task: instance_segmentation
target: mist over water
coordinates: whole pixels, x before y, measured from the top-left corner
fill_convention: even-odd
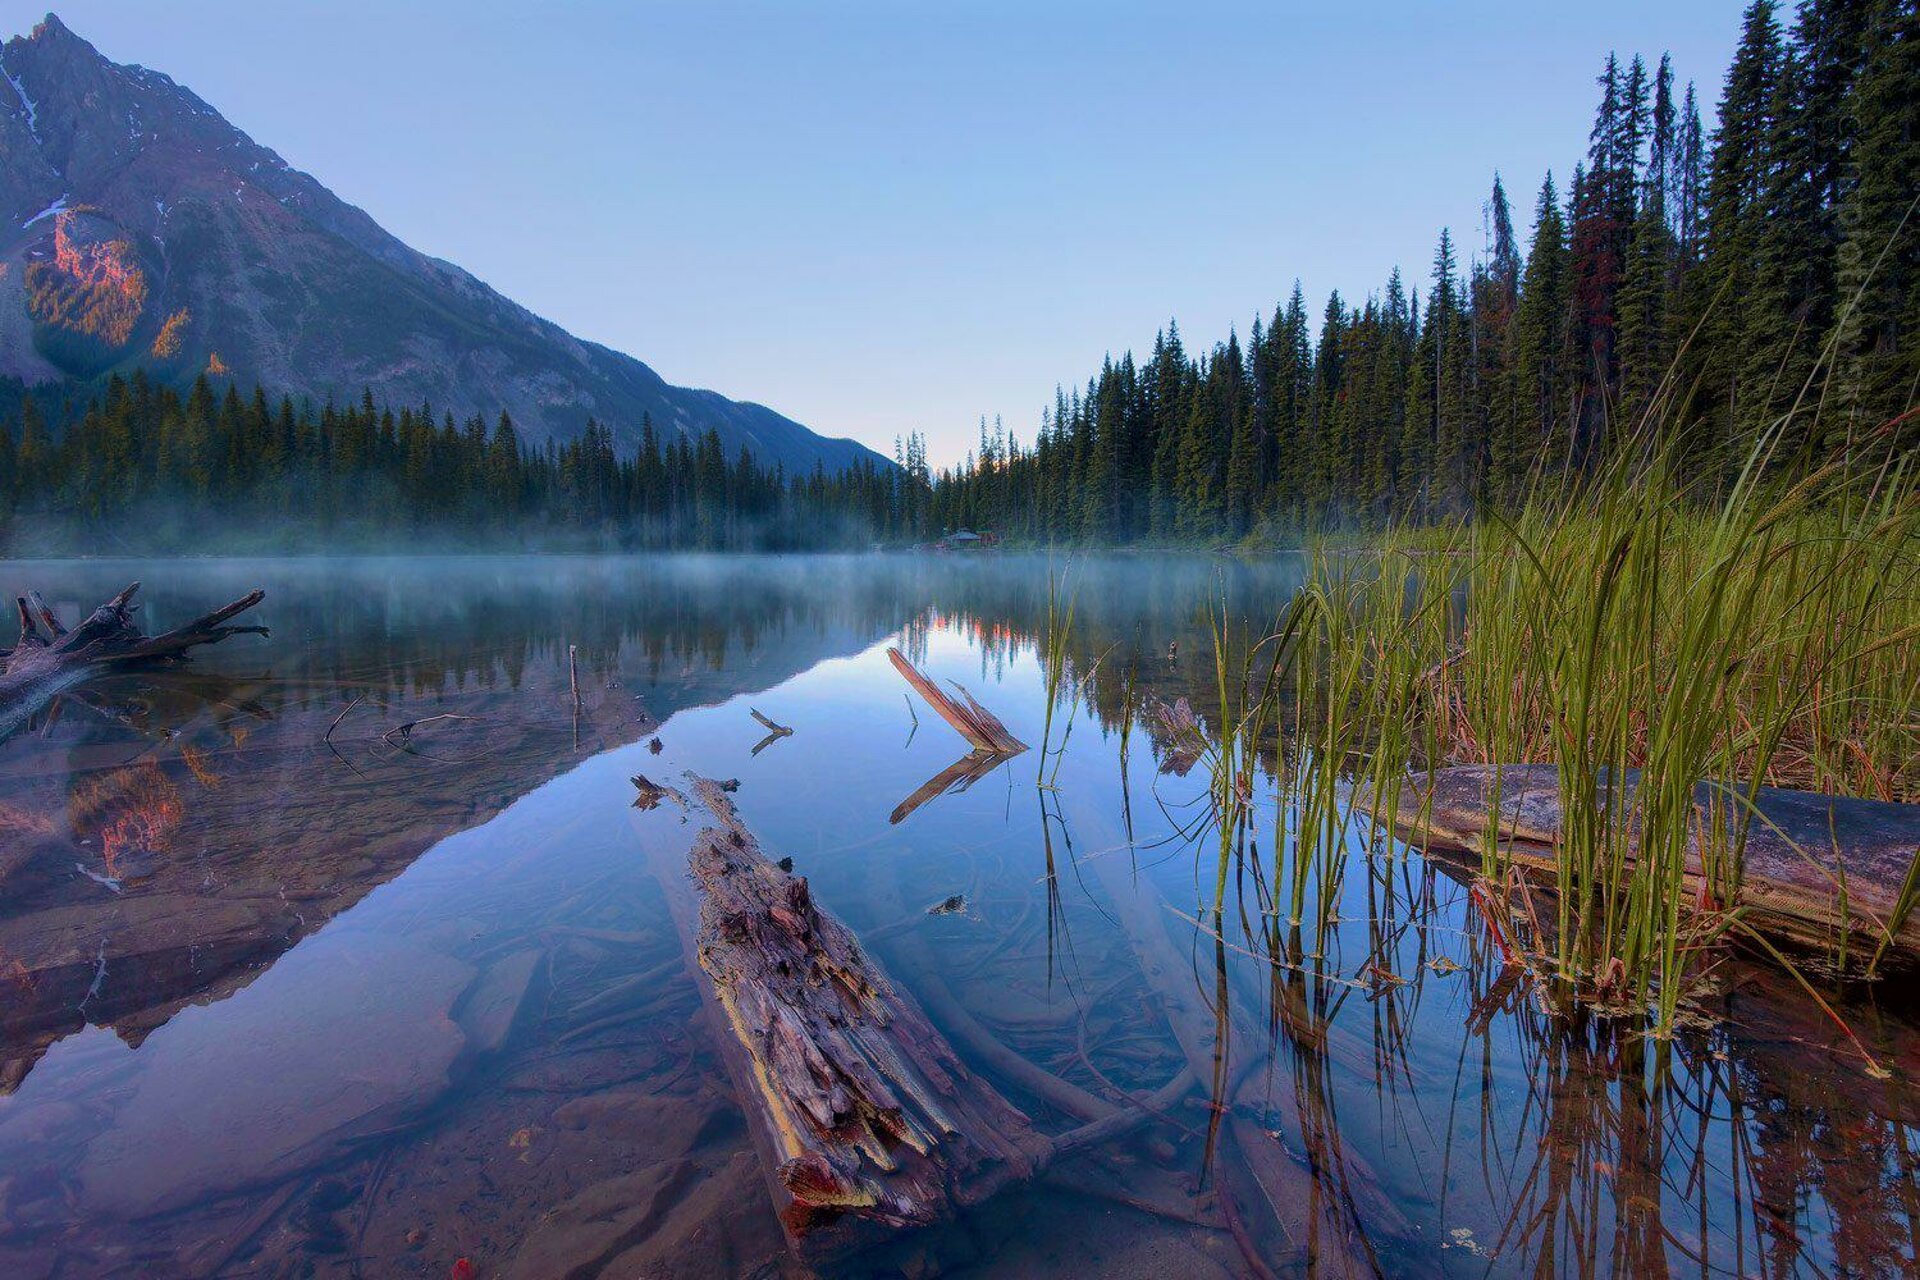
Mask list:
[[[0,743],[0,1273],[7,1275],[446,1275],[465,1257],[481,1275],[764,1275],[784,1251],[754,1151],[668,908],[679,812],[635,810],[633,779],[735,778],[742,817],[954,1041],[959,1056],[1051,1134],[1078,1122],[988,1064],[952,1017],[1095,1098],[1146,1097],[1203,1057],[1186,1100],[1144,1128],[832,1274],[1227,1276],[1273,1274],[1905,1274],[1914,1263],[1916,1112],[1902,1077],[1867,1090],[1828,1019],[1776,972],[1730,960],[1698,1025],[1657,1046],[1600,1019],[1553,1018],[1502,965],[1449,867],[1359,831],[1322,933],[1273,908],[1273,799],[1260,787],[1217,928],[1211,848],[1197,846],[1207,787],[1149,710],[1185,698],[1203,723],[1215,714],[1209,609],[1257,639],[1300,581],[1298,562],[1193,558],[491,557],[0,563],[8,590],[38,589],[70,617],[139,578],[151,631],[260,586],[270,639],[237,637],[175,670],[91,683]],[[892,645],[942,683],[958,681],[1036,750],[928,789],[969,750],[894,674]],[[1075,608],[1063,702],[1046,728],[1049,581]],[[1917,1061],[1911,1015],[1862,1005],[1845,1012],[1885,1061]],[[751,709],[794,732],[771,740]]]

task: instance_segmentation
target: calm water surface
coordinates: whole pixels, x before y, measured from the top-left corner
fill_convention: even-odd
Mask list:
[[[1043,741],[1048,563],[1007,557],[971,561],[870,558],[1,564],[8,593],[33,587],[73,614],[140,577],[154,628],[263,585],[270,640],[237,639],[175,672],[88,685],[0,745],[0,1276],[796,1276],[668,907],[672,813],[636,811],[631,776],[738,778],[741,813],[954,1040],[958,1052],[1050,1133],[1080,1120],[988,1065],[988,1040],[1106,1103],[1151,1093],[1187,1069],[1195,1086],[1151,1125],[1073,1158],[946,1226],[834,1268],[843,1275],[1911,1275],[1920,1231],[1912,1014],[1853,1001],[1845,1013],[1897,1071],[1868,1079],[1815,1005],[1765,968],[1727,961],[1695,1030],[1656,1046],[1603,1022],[1556,1021],[1490,952],[1455,874],[1400,847],[1359,839],[1323,935],[1271,911],[1271,803],[1261,800],[1217,930],[1203,778],[1125,703],[1190,700],[1207,716],[1209,601],[1256,629],[1294,585],[1292,565],[1139,559],[1076,563],[1071,707],[1056,712],[1052,743],[984,773],[953,768],[966,746],[906,690],[885,657],[890,645],[973,691],[1029,744]],[[768,741],[750,707],[795,731]]]

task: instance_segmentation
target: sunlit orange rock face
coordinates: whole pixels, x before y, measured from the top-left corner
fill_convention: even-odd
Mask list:
[[[109,224],[68,209],[56,215],[52,260],[30,263],[27,272],[29,310],[37,322],[88,337],[116,349],[129,343],[144,313],[149,284],[131,242]]]
[[[181,354],[186,330],[191,321],[191,311],[186,308],[180,308],[172,313],[163,324],[150,349],[153,357],[160,360],[172,360]]]

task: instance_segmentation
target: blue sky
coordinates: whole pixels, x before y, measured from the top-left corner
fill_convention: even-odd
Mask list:
[[[1584,147],[1605,52],[1671,53],[1710,111],[1739,27],[1736,1],[1222,4],[1032,3],[501,4],[470,0],[380,4],[243,0],[66,0],[56,11],[107,56],[164,70],[418,249],[452,260],[569,330],[644,358],[669,379],[768,403],[819,430],[890,449],[896,434],[923,429],[936,462],[956,460],[995,413],[1028,439],[1057,382],[1086,378],[1108,350],[1145,349],[1169,316],[1192,345],[1222,338],[1302,282],[1316,316],[1330,288],[1360,298],[1396,266],[1423,280],[1442,223],[1475,251],[1492,174],[1500,169],[1524,225],[1546,168],[1563,183]],[[46,8],[0,0],[0,32],[24,32]]]

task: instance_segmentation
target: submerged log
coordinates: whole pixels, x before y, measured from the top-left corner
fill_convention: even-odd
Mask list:
[[[1910,955],[1920,953],[1920,911],[1896,921],[1902,891],[1920,849],[1920,806],[1762,787],[1747,834],[1740,904],[1755,929],[1798,945],[1829,948],[1849,934],[1871,954],[1889,924],[1895,925],[1892,944]],[[1490,833],[1519,866],[1540,873],[1554,873],[1563,820],[1557,771],[1551,764],[1448,767],[1412,778],[1403,786],[1396,817],[1397,834],[1439,852],[1478,855]],[[1707,888],[1696,848],[1689,855],[1688,887],[1697,900],[1705,900]],[[1631,814],[1638,771],[1628,771],[1623,808]],[[1698,805],[1704,814],[1709,796],[1704,783]],[[1492,805],[1496,784],[1500,792],[1497,820]]]
[[[985,708],[963,688],[955,686],[964,702],[944,692],[931,679],[921,672],[896,648],[890,648],[887,655],[897,671],[949,725],[963,735],[976,750],[1003,755],[1019,754],[1027,750],[1027,745],[1013,735],[1000,720]]]
[[[69,631],[36,591],[16,598],[21,637],[13,648],[0,651],[0,737],[12,731],[61,691],[105,671],[183,660],[191,648],[216,643],[236,634],[268,634],[263,626],[226,626],[230,619],[258,604],[265,593],[257,590],[215,611],[154,637],[145,635],[133,621],[139,582],[133,583]]]
[[[1378,1211],[1391,1204],[1355,1154],[1340,1143],[1336,1131],[1328,1148],[1283,1146],[1278,1132],[1254,1118],[1272,1106],[1271,1084],[1242,1068],[1237,1077],[1228,1056],[1234,1029],[1231,999],[1223,971],[1208,976],[1198,969],[1196,954],[1174,943],[1167,932],[1170,911],[1151,881],[1119,858],[1097,857],[1086,860],[1100,884],[1192,1077],[1208,1084],[1214,1126],[1209,1133],[1209,1155],[1223,1130],[1260,1194],[1262,1203],[1295,1253],[1284,1260],[1291,1273],[1358,1280],[1385,1274],[1362,1228],[1370,1219],[1353,1207],[1363,1197]],[[1088,812],[1081,830],[1102,830],[1101,818]],[[1231,1188],[1221,1184],[1223,1207],[1232,1204]]]
[[[693,797],[716,821],[696,834],[685,867],[664,866],[674,913],[697,961],[696,976],[727,1024],[716,1040],[741,1097],[789,1242],[807,1258],[823,1259],[864,1247],[901,1228],[933,1224],[1044,1168],[1054,1146],[987,1082],[969,1071],[909,994],[892,983],[847,928],[814,904],[808,884],[763,852],[719,783],[694,778]],[[670,882],[689,875],[695,892],[690,899]]]

